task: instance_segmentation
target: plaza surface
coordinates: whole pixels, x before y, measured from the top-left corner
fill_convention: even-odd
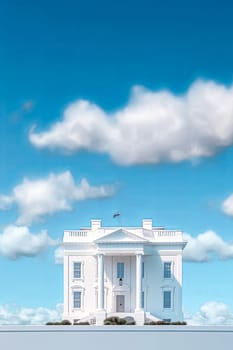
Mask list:
[[[143,327],[131,326],[103,326],[101,327],[81,326],[0,326],[0,343],[1,349],[14,350],[12,349],[37,350],[44,350],[53,349],[60,350],[69,347],[88,350],[93,348],[102,350],[109,349],[113,350],[118,349],[131,349],[138,350],[147,347],[153,349],[161,349],[165,350],[169,349],[190,350],[198,349],[213,350],[217,350],[225,346],[229,348],[229,344],[233,344],[233,327],[218,326],[218,327],[164,326],[147,326]]]

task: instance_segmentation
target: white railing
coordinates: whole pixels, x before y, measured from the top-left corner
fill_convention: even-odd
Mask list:
[[[85,230],[65,230],[64,233],[64,240],[76,240],[77,238],[80,239],[84,238],[84,239],[88,237],[90,232],[91,231]]]
[[[85,230],[65,230],[64,233],[64,241],[70,242],[81,241],[91,241],[100,237],[104,235],[104,230],[102,230],[98,232],[84,229]],[[154,240],[159,241],[181,241],[182,239],[182,231],[172,230],[165,230],[158,229],[154,230],[153,231]],[[141,234],[139,235],[139,232],[137,232],[138,236],[142,236],[142,228],[141,230]]]
[[[155,230],[154,232],[153,230],[154,236],[154,238],[158,240],[178,240],[182,239],[182,231],[172,230]]]
[[[88,231],[68,231],[69,238],[70,237],[87,237],[88,233]]]

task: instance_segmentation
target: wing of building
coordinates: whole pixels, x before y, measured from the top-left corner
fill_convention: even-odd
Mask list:
[[[65,230],[63,242],[64,254],[64,311],[63,318],[74,322],[87,321],[93,324],[101,325],[107,316],[133,317],[138,325],[143,325],[146,320],[183,321],[182,306],[182,253],[186,243],[183,239],[181,230],[167,230],[162,227],[153,227],[151,219],[144,219],[141,227],[103,227],[100,220],[91,220],[91,227],[78,230]]]

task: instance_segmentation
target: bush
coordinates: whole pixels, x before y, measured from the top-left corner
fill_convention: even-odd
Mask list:
[[[146,325],[185,325],[188,323],[179,321],[169,322],[164,321],[160,320],[162,321],[147,321],[143,324]]]
[[[83,322],[85,321],[82,322],[74,323],[74,325],[89,325],[91,324],[87,321]]]
[[[119,318],[118,323],[120,325],[125,325],[127,322],[125,319],[121,318]]]
[[[160,325],[169,325],[172,323],[165,321],[162,320],[160,321],[155,322],[155,324]]]
[[[146,325],[170,325],[170,323],[169,322],[161,321],[147,321],[143,324]]]
[[[61,320],[63,321],[51,322],[47,322],[46,325],[71,325],[71,322],[68,320]]]
[[[125,318],[121,318],[113,316],[112,317],[106,318],[104,321],[104,325],[134,325],[136,324],[134,319],[130,317],[130,319]]]
[[[126,325],[136,325],[136,323],[133,319],[132,321],[128,321],[127,320]]]
[[[104,324],[107,325],[118,325],[123,323],[121,323],[122,321],[123,320],[118,317],[113,316],[113,317],[106,318],[104,321]]]
[[[115,316],[107,318],[104,320],[104,325],[115,325],[119,324],[119,322],[120,318],[118,317],[113,317]]]
[[[62,320],[60,324],[63,325],[71,325],[72,323],[68,320]]]
[[[111,321],[105,320],[104,321],[104,325],[112,325],[113,323]]]
[[[61,322],[47,322],[46,325],[61,325]]]
[[[183,321],[181,322],[182,321],[178,321],[174,322],[171,322],[171,325],[187,325],[187,323]]]

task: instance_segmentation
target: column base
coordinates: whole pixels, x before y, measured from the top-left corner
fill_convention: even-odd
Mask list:
[[[136,323],[136,325],[141,326],[143,326],[145,321],[145,314],[144,310],[135,310],[134,316]]]
[[[104,325],[104,321],[106,318],[106,311],[104,310],[98,310],[96,313],[96,324],[97,326],[101,326]]]

